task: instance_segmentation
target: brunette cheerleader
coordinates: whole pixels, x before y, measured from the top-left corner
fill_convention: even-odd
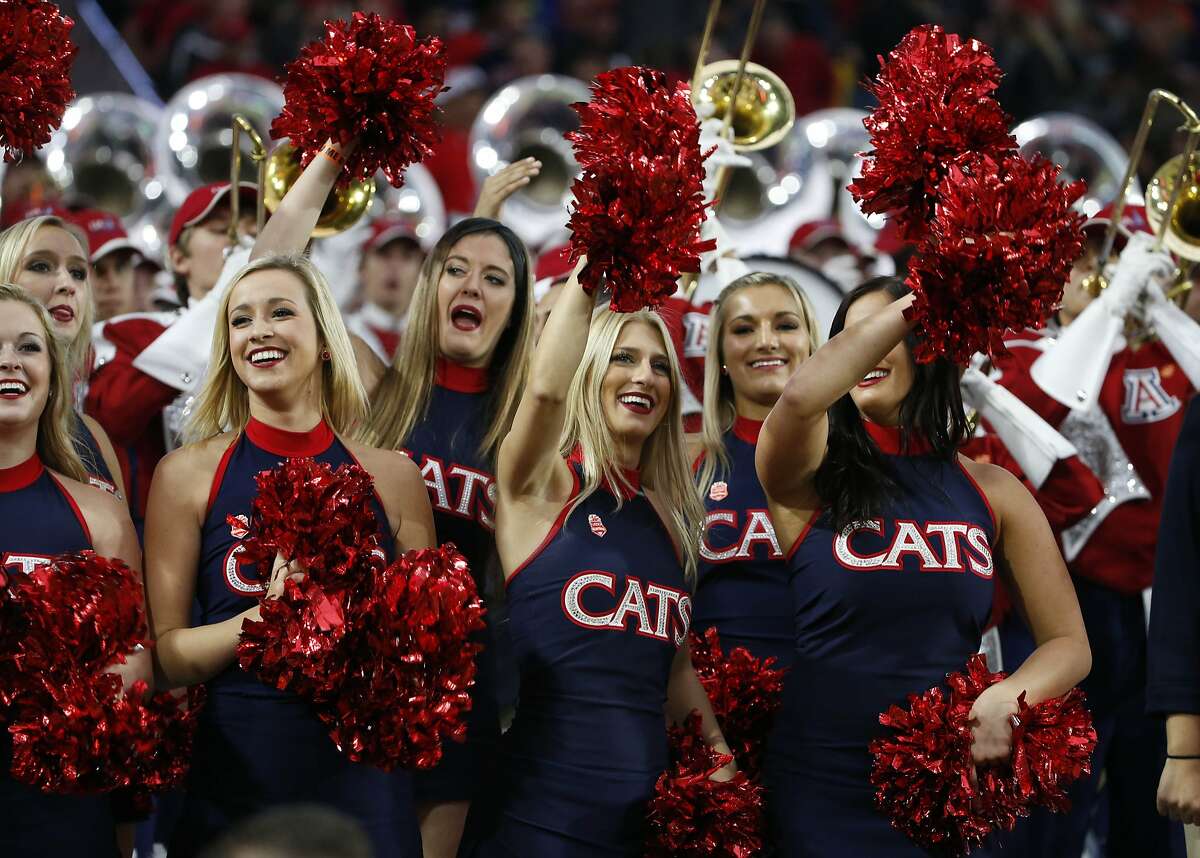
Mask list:
[[[663,713],[677,721],[699,709],[707,742],[726,752],[725,744],[691,664],[687,641],[701,507],[690,478],[683,448],[678,365],[664,323],[653,313],[618,314],[603,309],[592,318],[593,303],[573,274],[548,321],[535,354],[530,380],[498,460],[497,546],[506,576],[514,649],[520,673],[519,703],[485,813],[481,806],[477,855],[552,858],[642,855],[646,804],[669,759]]]
[[[701,635],[709,627],[718,629],[723,650],[742,645],[758,658],[774,657],[776,669],[788,667],[794,647],[793,616],[786,564],[754,466],[755,449],[762,424],[795,370],[821,342],[812,303],[791,277],[757,271],[738,278],[723,289],[712,308],[705,371],[704,419],[696,477],[707,510],[695,600],[694,629]]]
[[[353,349],[324,279],[306,258],[267,256],[240,271],[221,302],[208,374],[190,423],[193,442],[163,459],[155,474],[147,519],[147,585],[155,635],[156,669],[169,687],[206,683],[209,694],[200,724],[184,807],[170,847],[171,855],[192,855],[233,822],[271,805],[308,801],[330,805],[351,815],[367,827],[377,856],[419,856],[419,846],[409,778],[349,762],[334,745],[308,704],[265,685],[236,665],[235,650],[244,620],[259,618],[259,598],[277,596],[289,571],[286,561],[264,571],[239,562],[239,540],[246,532],[231,522],[248,515],[255,492],[254,475],[288,457],[309,456],[332,465],[358,461],[376,480],[375,515],[389,560],[395,552],[433,545],[434,537],[428,501],[417,469],[403,457],[342,440],[341,435],[365,415],[365,395],[355,371]]]
[[[20,288],[0,285],[0,555],[0,567],[5,575],[23,575],[59,554],[91,550],[139,569],[140,554],[129,515],[118,499],[90,485],[70,435],[72,411],[72,378],[66,350],[54,331],[54,324],[39,302]],[[0,826],[0,854],[71,856],[82,858],[113,858],[117,853],[116,829],[109,795],[52,795],[15,781],[10,774],[11,743],[6,729],[0,735],[0,803],[4,808],[4,824]],[[113,668],[129,684],[138,679],[151,679],[148,653],[129,654],[125,664]]]
[[[0,283],[12,283],[26,290],[47,309],[57,334],[68,343],[67,358],[72,383],[85,379],[90,371],[92,322],[94,314],[86,241],[77,234],[79,228],[57,216],[43,215],[22,220],[0,233]],[[106,433],[96,421],[76,408],[72,399],[71,436],[90,483],[124,498],[124,484],[115,451]]]
[[[1011,750],[1011,717],[1023,692],[1031,703],[1064,693],[1087,674],[1091,658],[1078,604],[1045,516],[1016,478],[999,467],[974,463],[956,454],[966,430],[956,367],[945,361],[916,365],[905,310],[913,302],[902,282],[882,278],[866,283],[846,296],[831,326],[831,339],[794,373],[764,425],[756,455],[757,468],[778,533],[787,545],[795,619],[795,652],[766,762],[774,833],[783,856],[909,856],[921,853],[873,807],[868,742],[880,732],[878,713],[938,683],[976,652],[992,602],[994,574],[1000,573],[1026,615],[1039,647],[1011,677],[987,689],[973,705],[975,763],[980,766],[1006,759]]]

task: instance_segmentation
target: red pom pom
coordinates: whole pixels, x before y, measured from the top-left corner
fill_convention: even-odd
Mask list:
[[[722,650],[716,628],[708,628],[703,638],[691,634],[691,655],[693,667],[711,702],[716,718],[741,770],[752,780],[758,780],[766,740],[776,713],[780,706],[783,681],[786,670],[773,668],[774,658],[758,659],[743,647],[736,647],[726,654]]]
[[[429,154],[441,135],[435,120],[435,98],[443,89],[446,64],[442,42],[436,37],[417,39],[414,28],[389,21],[374,13],[354,12],[350,21],[326,21],[325,39],[303,47],[298,58],[287,66],[283,87],[286,101],[283,111],[272,123],[271,133],[274,138],[288,137],[308,164],[328,138],[346,145],[357,139],[359,144],[348,157],[340,181],[369,180],[381,169],[392,186],[401,187],[405,168]]]
[[[409,552],[388,567],[378,564],[352,606],[355,629],[348,643],[350,661],[340,695],[317,710],[334,741],[351,760],[368,762],[387,771],[400,766],[428,770],[441,760],[443,739],[464,741],[466,734],[465,712],[471,708],[469,689],[474,683],[476,671],[475,657],[483,647],[469,641],[471,634],[484,628],[484,609],[465,558],[450,545]]]
[[[378,526],[371,503],[374,480],[359,465],[341,465],[337,469],[309,458],[292,458],[271,470],[256,475],[257,492],[250,515],[249,536],[242,544],[242,561],[258,564],[260,577],[267,581],[277,554],[312,574],[318,570],[326,576],[345,575],[365,556],[376,548]],[[241,524],[231,517],[230,526]]]
[[[876,789],[876,805],[891,818],[892,826],[935,855],[964,856],[996,829],[1011,830],[1018,816],[1025,816],[1035,803],[1055,810],[1067,809],[1064,787],[1090,772],[1090,760],[1097,738],[1080,690],[1029,707],[1021,695],[1013,736],[1013,753],[1010,765],[979,769],[977,787],[969,783],[972,765],[970,711],[980,693],[1006,676],[988,671],[983,655],[974,655],[964,673],[948,676],[949,695],[937,686],[920,695],[910,695],[908,710],[895,705],[880,716],[880,723],[895,733],[872,741],[869,748],[875,760],[869,780]]]
[[[881,65],[879,76],[867,87],[880,104],[865,121],[873,148],[867,155],[862,176],[848,187],[865,213],[891,213],[904,239],[919,241],[933,212],[935,195],[951,163],[963,153],[979,152],[998,158],[1016,150],[1015,140],[1009,133],[1010,119],[992,96],[1002,77],[989,48],[973,38],[965,41],[936,25],[922,25],[909,32]]]
[[[53,793],[96,793],[129,786],[144,792],[170,788],[182,782],[188,763],[201,691],[190,693],[191,709],[182,712],[171,694],[149,695],[146,683],[139,680],[123,696],[120,676],[103,672],[145,639],[146,627],[142,612],[140,576],[124,564],[88,553],[60,557],[26,575],[8,578],[0,663],[0,691],[12,740],[12,774],[16,780]]]
[[[740,771],[727,781],[712,781],[711,776],[733,758],[716,752],[704,742],[700,732],[701,716],[694,711],[682,727],[672,727],[670,731],[674,760],[671,771],[660,776],[648,806],[649,833],[645,855],[649,858],[717,856],[739,858],[749,858],[761,852],[763,807],[761,788]]]
[[[55,4],[41,0],[9,0],[0,4],[0,32],[5,33],[4,48],[0,50],[0,145],[5,151],[4,161],[14,162],[50,141],[52,132],[59,127],[68,104],[76,95],[70,81],[70,70],[77,48],[69,39],[74,22],[70,17],[64,16]]]
[[[673,293],[680,273],[700,271],[700,254],[715,248],[715,241],[699,239],[707,207],[702,195],[703,156],[699,148],[699,125],[686,82],[672,85],[661,71],[628,66],[601,73],[592,84],[592,101],[574,106],[582,121],[579,129],[566,135],[573,145],[584,174],[573,184],[574,201],[570,218],[572,263],[586,254],[589,263],[580,275],[580,282],[590,294],[606,280],[612,291],[611,309],[628,312],[659,304]]]
[[[1058,182],[1059,168],[1043,158],[1028,161],[1015,154],[996,160],[978,153],[966,156],[950,166],[937,191],[937,207],[929,230],[909,268],[908,282],[917,296],[908,317],[915,320],[918,342],[915,358],[922,363],[943,356],[964,365],[974,352],[1002,353],[1004,331],[1038,326],[1058,305],[1073,262],[1083,250],[1083,217],[1071,208],[1086,190],[1083,181],[1065,185]]]

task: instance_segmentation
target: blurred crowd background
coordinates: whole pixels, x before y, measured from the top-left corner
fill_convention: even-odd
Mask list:
[[[146,72],[159,97],[164,100],[192,78],[217,72],[242,71],[274,78],[304,43],[320,36],[323,19],[349,16],[354,10],[375,11],[413,23],[421,34],[436,34],[446,39],[456,94],[446,105],[447,134],[442,148],[430,163],[450,210],[469,210],[476,191],[465,165],[466,131],[487,94],[514,78],[553,70],[588,81],[599,71],[630,62],[655,66],[687,78],[695,61],[708,4],[702,0],[358,0],[301,0],[101,0],[99,6]],[[1049,110],[1067,110],[1092,118],[1129,147],[1147,92],[1155,86],[1171,89],[1191,101],[1200,95],[1200,3],[1175,0],[956,0],[771,0],[752,57],[778,74],[792,90],[799,116],[826,106],[871,106],[859,83],[878,68],[876,56],[888,52],[913,25],[934,21],[959,34],[976,36],[991,45],[1006,76],[999,100],[1017,121]],[[736,55],[752,3],[747,0],[725,0],[711,59]],[[84,94],[104,79],[107,60],[85,44],[75,68],[76,87]],[[1179,144],[1164,140],[1147,153],[1148,167],[1161,162]]]

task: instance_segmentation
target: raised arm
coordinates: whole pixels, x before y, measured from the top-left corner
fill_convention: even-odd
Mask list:
[[[251,260],[274,254],[300,254],[306,247],[329,194],[341,172],[345,155],[349,153],[336,143],[329,141],[303,171],[258,235],[250,256]]]
[[[763,425],[756,451],[756,470],[765,492],[773,502],[786,506],[803,506],[812,502],[812,479],[824,456],[828,433],[827,411],[838,399],[856,386],[909,333],[910,325],[903,314],[914,298],[909,294],[845,329],[822,346],[798,367]]]
[[[533,356],[529,382],[526,386],[511,429],[501,445],[497,465],[497,481],[501,499],[511,501],[530,496],[559,499],[569,493],[569,476],[561,464],[558,442],[565,418],[568,390],[582,359],[587,341],[594,300],[584,292],[577,276],[587,262],[582,259],[567,282],[561,287],[563,292],[550,315]]]

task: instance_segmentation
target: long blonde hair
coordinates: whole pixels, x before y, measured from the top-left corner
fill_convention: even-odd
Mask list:
[[[393,361],[381,380],[372,400],[371,414],[361,437],[367,444],[386,449],[402,449],[413,429],[427,414],[434,384],[439,347],[438,287],[449,252],[464,237],[477,234],[493,234],[506,244],[513,265],[515,296],[508,325],[501,334],[488,370],[489,392],[487,411],[488,426],[482,437],[480,453],[489,461],[494,461],[499,445],[510,429],[527,378],[534,337],[533,279],[527,250],[519,238],[501,223],[483,218],[469,218],[454,225],[440,239],[425,260],[410,305],[409,322]]]
[[[811,301],[797,282],[789,276],[768,272],[751,272],[731,281],[720,293],[710,310],[707,350],[705,362],[703,415],[701,442],[703,460],[697,476],[697,484],[703,489],[710,484],[718,470],[728,471],[730,463],[722,436],[733,426],[737,415],[731,378],[720,371],[725,362],[722,345],[728,300],[736,293],[744,289],[769,285],[778,285],[790,291],[796,298],[810,343],[810,355],[818,348],[822,340],[814,308]]]
[[[86,482],[87,476],[82,462],[72,440],[73,395],[71,370],[64,341],[55,331],[51,320],[45,308],[22,288],[11,284],[0,284],[0,302],[16,302],[31,308],[41,324],[51,364],[51,371],[47,402],[39,418],[36,449],[43,464],[52,470],[79,481]]]
[[[28,245],[38,230],[45,226],[59,227],[69,233],[79,242],[85,264],[85,269],[88,273],[84,298],[79,302],[80,326],[74,338],[66,344],[68,371],[72,380],[86,375],[91,346],[91,338],[95,312],[87,240],[77,225],[53,215],[43,215],[24,219],[0,232],[0,283],[16,283]]]
[[[358,374],[352,344],[326,280],[306,256],[298,255],[271,255],[253,261],[238,272],[222,297],[213,333],[210,361],[204,384],[196,400],[185,434],[189,441],[199,441],[228,430],[240,431],[246,426],[250,415],[248,390],[237,375],[230,355],[228,313],[231,296],[238,283],[254,272],[275,270],[289,272],[305,286],[308,305],[314,317],[319,343],[329,354],[329,360],[322,361],[321,414],[338,435],[354,430],[366,414],[366,394]]]
[[[704,511],[692,481],[684,446],[680,389],[681,379],[680,368],[667,328],[658,314],[648,311],[618,313],[602,308],[593,317],[581,365],[574,376],[567,396],[565,420],[560,440],[560,452],[567,457],[578,444],[582,457],[583,484],[579,495],[572,505],[572,511],[607,480],[613,486],[628,485],[616,457],[616,443],[606,418],[601,392],[602,384],[621,330],[630,322],[642,322],[651,326],[661,338],[670,366],[671,394],[665,416],[643,444],[640,471],[643,484],[652,489],[671,517],[669,526],[683,556],[685,575],[690,585],[695,583],[698,542]],[[618,495],[617,507],[623,500]]]

